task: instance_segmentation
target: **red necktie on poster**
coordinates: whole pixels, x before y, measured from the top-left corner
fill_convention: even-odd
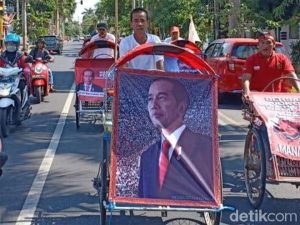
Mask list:
[[[163,142],[162,147],[161,157],[159,169],[159,179],[160,189],[162,189],[162,188],[166,174],[169,163],[169,159],[168,152],[170,151],[168,151],[171,146],[171,145],[168,140],[165,139]]]

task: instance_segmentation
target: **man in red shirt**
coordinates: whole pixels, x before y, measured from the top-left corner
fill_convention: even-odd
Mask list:
[[[249,94],[250,90],[257,91],[261,91],[273,80],[280,77],[288,77],[297,78],[293,67],[289,59],[283,54],[274,52],[275,43],[275,39],[270,33],[264,32],[259,37],[258,52],[252,55],[247,59],[244,70],[243,78],[243,82],[244,94],[247,95]],[[286,82],[280,80],[274,83],[274,88],[272,84],[264,91],[286,92],[291,90],[291,86]],[[295,87],[299,91],[300,89],[299,82],[293,82]]]

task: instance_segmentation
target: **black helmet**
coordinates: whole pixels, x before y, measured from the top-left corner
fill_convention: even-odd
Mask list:
[[[36,45],[38,45],[38,43],[43,43],[45,46],[46,43],[44,39],[45,38],[40,38],[36,41]]]

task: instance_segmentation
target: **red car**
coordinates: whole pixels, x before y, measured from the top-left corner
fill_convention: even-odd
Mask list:
[[[226,93],[242,93],[242,71],[247,58],[252,54],[257,51],[258,39],[246,38],[226,38],[224,39],[218,39],[210,43],[206,49],[204,53],[204,58],[207,63],[214,69],[216,73],[220,76],[219,81],[218,89],[219,93],[219,102],[223,101]],[[276,47],[275,51],[278,52],[285,53],[285,51],[282,43],[276,41]]]

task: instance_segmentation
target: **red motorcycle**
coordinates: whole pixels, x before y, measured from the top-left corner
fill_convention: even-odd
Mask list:
[[[38,58],[34,60],[32,59],[28,59],[33,63],[30,67],[29,81],[29,86],[30,94],[35,97],[36,97],[36,102],[39,103],[43,100],[45,96],[49,95],[50,90],[49,77],[49,72],[48,67],[46,64],[49,62],[53,62],[54,60],[53,59],[43,60],[40,58]]]

